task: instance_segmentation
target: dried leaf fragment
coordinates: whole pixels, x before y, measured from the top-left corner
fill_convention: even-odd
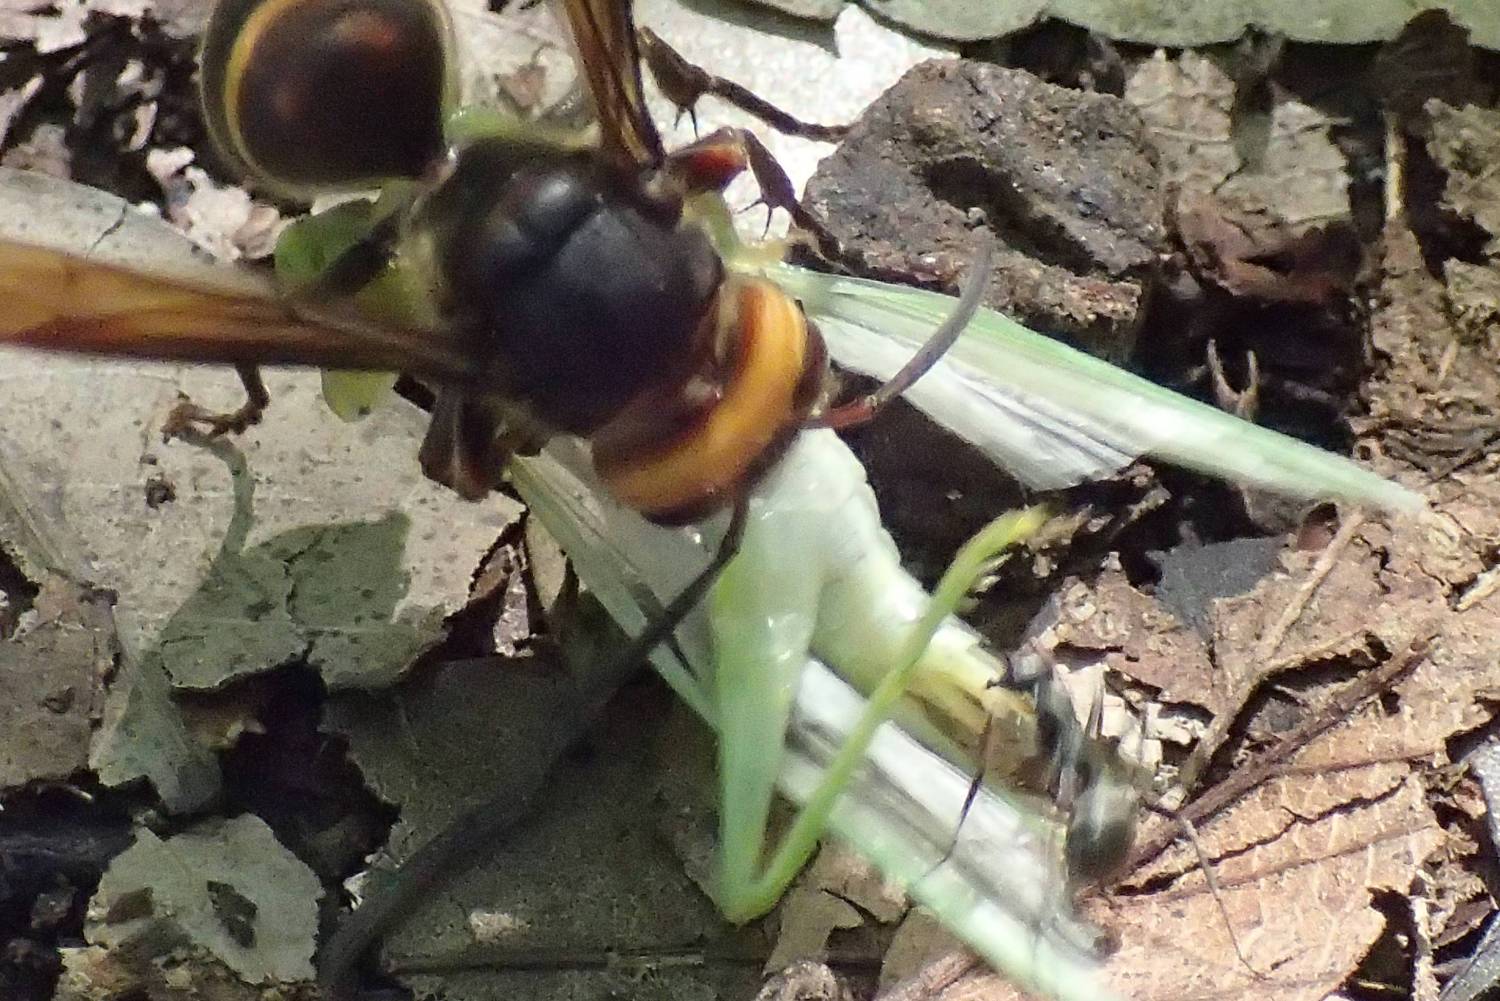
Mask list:
[[[1270,997],[1288,1001],[1322,999],[1342,984],[1385,928],[1386,916],[1372,904],[1376,890],[1407,891],[1419,865],[1444,839],[1415,776],[1390,784],[1376,780],[1366,788],[1373,796],[1328,809],[1325,797],[1296,790],[1301,778],[1279,780],[1258,794],[1279,805],[1272,811],[1264,799],[1243,806],[1244,818],[1281,816],[1280,830],[1236,828],[1238,811],[1201,835],[1214,862],[1234,937],[1261,980],[1237,962],[1225,922],[1192,861],[1184,874],[1152,893],[1097,904],[1093,915],[1114,929],[1124,944],[1106,968],[1113,987],[1135,1000]],[[1299,815],[1297,810],[1322,802],[1322,812]]]
[[[89,906],[86,934],[91,943],[112,949],[143,948],[158,956],[186,944],[208,951],[249,983],[289,983],[311,979],[321,885],[313,873],[276,840],[268,825],[252,814],[225,820],[209,820],[164,841],[145,828],[139,830],[135,844],[113,860]]]

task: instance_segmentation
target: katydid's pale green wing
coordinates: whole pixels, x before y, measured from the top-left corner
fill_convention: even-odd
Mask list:
[[[946,357],[905,394],[908,399],[946,427],[965,438],[1028,486],[1050,490],[1109,475],[1142,456],[1236,482],[1299,498],[1333,499],[1409,513],[1425,507],[1422,497],[1343,458],[1192,400],[1032,331],[992,310],[982,309]],[[790,265],[751,263],[801,299],[840,363],[882,379],[894,373],[953,308],[953,297],[864,279],[827,275]]]

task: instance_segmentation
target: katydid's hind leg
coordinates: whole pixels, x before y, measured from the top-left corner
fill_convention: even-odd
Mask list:
[[[748,169],[754,178],[761,193],[758,202],[767,206],[768,214],[778,208],[786,210],[796,226],[812,237],[820,254],[831,261],[838,256],[839,243],[823,222],[799,203],[792,182],[777,160],[754,133],[744,129],[725,127],[669,154],[664,165],[665,170],[689,192],[721,191],[739,174]]]
[[[818,141],[840,142],[849,131],[849,125],[828,125],[805,122],[777,107],[743,86],[712,74],[690,62],[652,31],[641,27],[636,29],[640,52],[662,94],[677,107],[679,119],[685,113],[689,115],[697,132],[695,105],[704,95],[712,95],[728,102],[761,120],[782,133]]]
[[[228,412],[215,412],[194,403],[184,395],[170,412],[160,428],[164,439],[180,436],[189,432],[205,433],[212,437],[242,433],[260,421],[271,399],[258,367],[250,364],[237,364],[235,368],[246,394],[246,402],[236,409]]]
[[[967,327],[981,305],[988,282],[993,251],[993,240],[982,232],[975,242],[971,263],[953,310],[898,372],[871,393],[831,408],[813,416],[807,423],[812,426],[840,429],[858,426],[873,420],[886,406],[905,392],[943,356]]]

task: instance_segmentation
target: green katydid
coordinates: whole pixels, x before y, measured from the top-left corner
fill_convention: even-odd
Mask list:
[[[928,691],[967,702],[981,716],[1003,667],[951,613],[996,551],[1023,540],[1042,520],[1035,510],[1001,517],[979,534],[956,559],[931,599],[903,572],[860,465],[831,431],[806,431],[753,495],[744,541],[707,602],[679,630],[677,647],[688,663],[662,648],[651,658],[675,689],[719,733],[721,839],[715,901],[730,919],[744,920],[772,907],[815,846],[826,822],[930,908],[993,963],[1030,988],[1059,997],[1098,997],[1086,935],[1058,906],[1057,830],[1025,804],[987,790],[963,827],[983,846],[952,866],[941,866],[960,824],[970,773],[886,728],[884,740],[907,742],[870,766],[881,774],[904,772],[883,785],[860,772],[865,744],[918,676],[940,679]],[[667,598],[693,574],[723,528],[723,520],[689,531],[652,526],[602,495],[592,483],[584,452],[560,441],[537,457],[514,460],[511,482],[572,556],[582,579],[629,633],[644,628],[654,603],[641,601],[641,588]],[[774,784],[804,807],[780,846],[765,846],[766,819]],[[865,704],[838,681],[827,665],[871,677],[879,661],[888,665]],[[922,727],[921,701],[908,703],[900,717]],[[809,763],[809,744],[823,750]],[[826,712],[836,721],[812,722]]]

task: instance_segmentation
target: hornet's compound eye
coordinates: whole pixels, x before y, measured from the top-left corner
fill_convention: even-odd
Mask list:
[[[217,148],[255,180],[279,194],[300,195],[418,175],[443,152],[442,126],[449,87],[450,28],[445,10],[437,0],[220,0],[208,24],[200,56],[200,88],[206,121]]]

